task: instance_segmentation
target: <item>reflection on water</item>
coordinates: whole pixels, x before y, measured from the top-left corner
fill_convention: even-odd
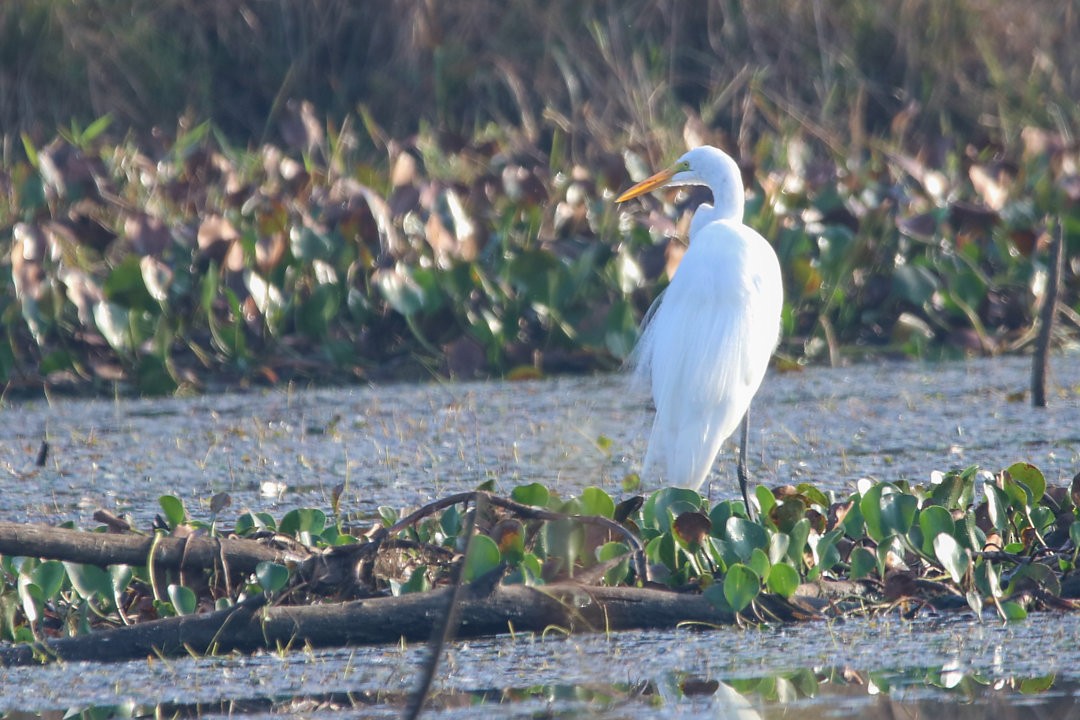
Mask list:
[[[1080,716],[1080,682],[1058,680],[1054,675],[1026,678],[992,678],[941,667],[868,672],[847,668],[805,669],[756,677],[716,678],[673,673],[657,681],[577,685],[539,685],[435,692],[428,705],[428,714],[449,718],[483,712],[483,717],[594,717],[598,718],[699,717],[738,720],[781,718],[849,718],[882,719],[931,717],[937,714],[956,719],[1068,718]],[[258,696],[214,702],[188,703],[170,702],[146,707],[130,702],[119,705],[67,709],[67,717],[78,715],[97,719],[131,717],[259,717],[303,714],[342,717],[395,717],[407,706],[408,694],[398,691],[360,691],[284,697]],[[47,717],[51,713],[21,713],[4,713],[1,717]]]
[[[1080,679],[1080,616],[1040,612],[1017,624],[984,623],[954,614],[908,622],[896,616],[840,622],[815,622],[762,628],[545,636],[522,634],[451,643],[436,682],[428,718],[521,718],[546,717],[652,718],[663,717],[769,718],[917,718],[947,708],[943,718],[1079,717]],[[421,644],[316,650],[299,648],[275,653],[101,664],[74,663],[0,669],[0,713],[18,710],[41,716],[44,711],[96,708],[95,717],[121,716],[125,713],[188,717],[300,715],[316,717],[399,717],[428,652]]]

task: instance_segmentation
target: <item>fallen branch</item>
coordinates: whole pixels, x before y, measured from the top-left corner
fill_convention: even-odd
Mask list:
[[[157,620],[34,645],[0,645],[0,665],[23,665],[52,659],[70,661],[120,661],[163,655],[245,652],[294,646],[328,647],[429,640],[437,624],[441,626],[451,587],[428,592],[323,605],[262,607],[258,601],[242,603],[233,608],[210,613]],[[734,615],[716,608],[702,595],[642,588],[614,587],[584,587],[572,583],[538,587],[498,585],[478,597],[468,586],[458,604],[459,624],[455,637],[464,638],[495,635],[510,632],[542,632],[558,629],[569,632],[601,632],[634,629],[675,628],[684,624],[722,625],[733,623]],[[781,601],[770,611],[789,615]]]
[[[254,540],[223,536],[213,537],[194,535],[183,538],[147,535],[98,533],[39,525],[0,522],[0,555],[31,557],[59,560],[105,567],[112,565],[146,566],[153,548],[153,566],[160,568],[189,570],[214,567],[223,563],[232,571],[250,573],[263,561],[282,563],[303,561],[307,558],[295,550],[275,548]]]

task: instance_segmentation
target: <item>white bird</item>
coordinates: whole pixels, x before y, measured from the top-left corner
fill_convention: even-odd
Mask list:
[[[717,148],[702,145],[684,154],[674,165],[638,183],[616,198],[620,203],[660,187],[679,185],[704,185],[712,191],[713,205],[701,204],[691,220],[689,246],[669,284],[648,313],[633,358],[635,374],[649,382],[656,411],[642,472],[647,476],[654,466],[662,465],[666,482],[698,490],[708,474],[723,443],[742,422],[742,434],[738,463],[739,484],[748,513],[752,514],[748,496],[746,462],[749,408],[779,339],[783,291],[779,260],[768,241],[742,222],[745,196],[740,170],[732,158]]]

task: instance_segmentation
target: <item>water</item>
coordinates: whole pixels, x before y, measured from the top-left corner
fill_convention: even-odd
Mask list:
[[[158,510],[157,497],[168,492],[182,497],[194,517],[207,518],[210,495],[226,491],[234,501],[225,518],[250,508],[279,515],[296,506],[329,507],[333,487],[346,484],[341,506],[354,518],[370,518],[378,505],[412,506],[492,479],[503,493],[520,483],[539,481],[567,495],[594,484],[616,495],[643,455],[649,420],[646,398],[628,390],[622,377],[593,377],[524,382],[403,385],[369,388],[276,390],[168,400],[70,400],[6,404],[0,414],[0,519],[54,523],[69,519],[88,527],[95,508],[127,513],[143,528]],[[471,717],[482,702],[485,716],[714,717],[778,717],[797,707],[825,718],[925,713],[933,703],[947,702],[956,716],[1018,716],[1033,703],[1046,716],[1076,715],[1080,627],[1077,617],[1045,613],[1008,626],[949,616],[912,622],[891,618],[752,630],[683,631],[544,638],[523,636],[457,643],[450,648],[436,684],[433,717]],[[1036,410],[1027,405],[1028,359],[1007,358],[940,365],[892,364],[771,375],[754,406],[751,467],[757,481],[770,485],[805,481],[846,493],[860,477],[926,482],[931,472],[976,464],[995,471],[1021,459],[1041,467],[1051,484],[1066,484],[1080,468],[1080,364],[1075,356],[1054,357],[1049,409]],[[99,707],[122,704],[148,711],[162,703],[203,714],[286,712],[371,717],[396,716],[427,649],[395,646],[83,666],[69,665],[0,670],[0,711]],[[736,495],[732,456],[727,449],[711,478],[714,498]],[[43,440],[50,448],[44,468],[33,462]],[[1021,694],[1049,682],[1050,690]]]

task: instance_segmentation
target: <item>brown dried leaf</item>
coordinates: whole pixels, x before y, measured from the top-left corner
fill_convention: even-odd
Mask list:
[[[160,257],[166,248],[172,244],[172,237],[168,228],[161,219],[145,213],[137,213],[124,218],[124,234],[137,255],[144,256]]]
[[[712,523],[708,516],[699,511],[683,512],[676,518],[672,526],[673,531],[688,545],[695,546],[702,544],[707,538],[712,527]]]
[[[200,225],[197,234],[197,245],[202,255],[220,263],[232,247],[240,237],[239,233],[228,219],[218,215],[208,215]]]

